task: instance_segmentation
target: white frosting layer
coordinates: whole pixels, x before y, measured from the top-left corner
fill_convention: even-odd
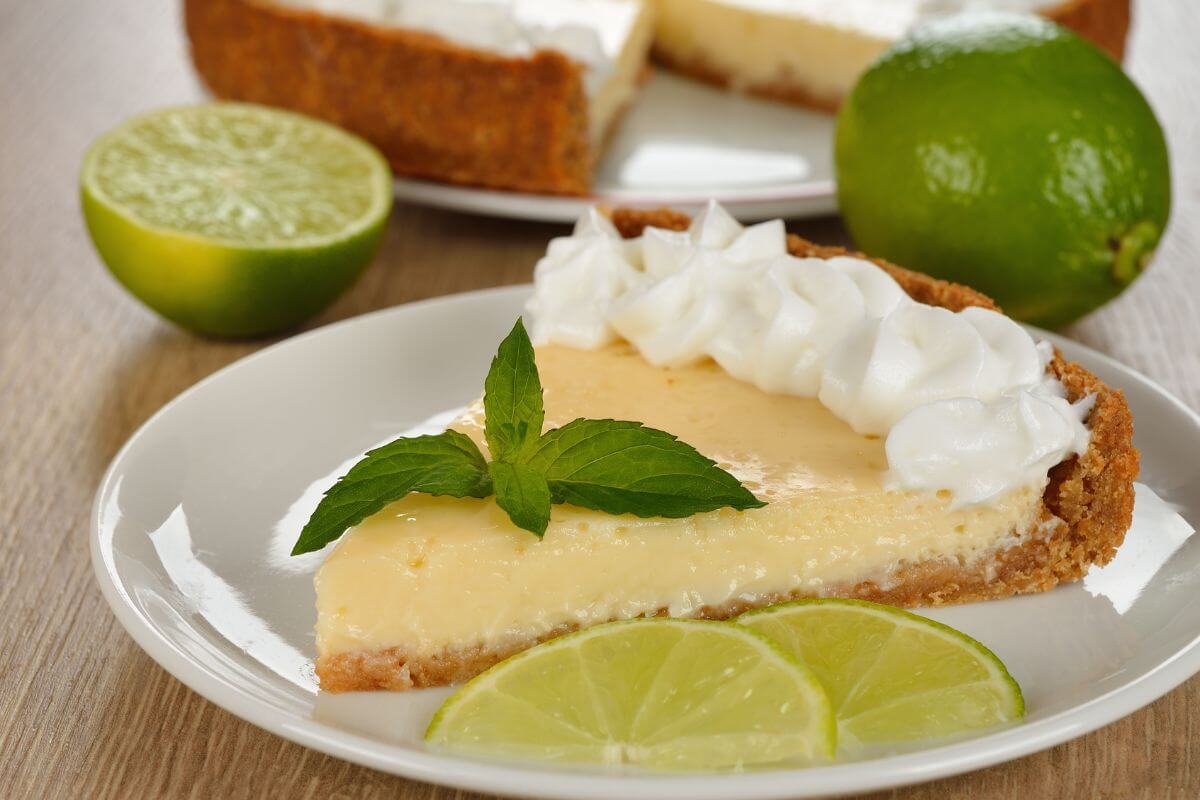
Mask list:
[[[858,32],[862,34],[891,40],[901,37],[917,25],[930,19],[966,11],[992,11],[1001,10],[1031,13],[1054,5],[1062,0],[710,0],[711,3],[747,9],[774,18],[794,18],[846,32]]]
[[[745,228],[714,202],[683,233],[649,228],[637,239],[623,240],[611,223],[594,209],[579,220],[572,236],[555,239],[535,269],[535,291],[526,311],[534,341],[594,349],[624,337],[655,365],[672,367],[712,358],[731,375],[769,392],[814,397],[859,433],[886,436],[890,483],[894,488],[953,491],[957,503],[980,503],[1014,489],[1044,481],[1050,467],[1087,448],[1086,403],[1068,404],[1062,386],[1045,372],[1051,350],[1039,347],[1020,326],[997,312],[973,307],[957,313],[912,301],[889,275],[870,262],[847,257],[798,259],[787,254],[784,227],[779,219]]]
[[[581,63],[586,67],[585,86],[593,93],[612,70],[636,22],[641,6],[628,0],[281,0],[291,5],[311,8],[324,13],[361,19],[376,24],[410,28],[435,34],[458,44],[510,56],[526,56],[541,50],[555,50]]]

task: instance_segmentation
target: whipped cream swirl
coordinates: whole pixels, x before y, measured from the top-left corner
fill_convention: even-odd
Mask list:
[[[964,396],[991,403],[1008,390],[1036,385],[1046,371],[1031,337],[1013,321],[994,311],[972,307],[957,313],[911,301],[883,317],[860,324],[832,351],[823,371],[819,399],[858,433],[884,435],[907,413],[924,404]]]
[[[1083,422],[1095,398],[1090,397],[1074,405],[1058,394],[1040,387],[1009,392],[990,403],[972,398],[954,398],[920,405],[902,418],[888,433],[885,448],[889,465],[888,485],[903,489],[952,490],[957,504],[981,503],[1005,493],[1018,486],[1043,484],[1050,469],[1070,454],[1081,454],[1088,446],[1088,430]]]
[[[981,503],[1023,486],[1044,484],[1050,467],[1087,448],[1089,402],[1069,403],[1062,385],[1047,373],[1050,346],[1039,347],[1023,328],[997,312],[974,307],[957,312],[914,302],[886,272],[869,261],[847,257],[797,258],[787,254],[785,230],[780,220],[744,227],[714,201],[682,232],[647,228],[639,238],[624,240],[606,217],[593,208],[579,220],[572,235],[553,240],[535,270],[535,290],[526,312],[535,342],[594,349],[623,337],[652,364],[674,368],[711,358],[732,376],[770,392],[816,398],[860,434],[886,436],[889,488],[953,492],[955,504]]]
[[[550,243],[546,254],[537,264],[534,271],[535,292],[525,311],[532,339],[543,344],[552,342],[582,349],[594,349],[616,341],[618,337],[609,320],[612,307],[632,290],[649,282],[642,268],[641,248],[638,240],[624,240],[606,216],[592,207],[577,221],[571,236],[555,238]]]
[[[730,328],[728,317],[741,314],[746,287],[757,280],[763,260],[786,254],[784,230],[780,221],[743,228],[724,209],[713,204],[695,219],[689,230],[681,233],[648,228],[641,238],[641,262],[646,279],[613,304],[607,319],[619,335],[636,345],[648,361],[659,366],[680,366],[695,362],[710,354],[715,339]]]

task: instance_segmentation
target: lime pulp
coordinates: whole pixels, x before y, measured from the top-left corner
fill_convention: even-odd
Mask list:
[[[508,659],[467,683],[441,707],[427,730],[426,741],[436,746],[474,754],[563,763],[627,764],[660,769],[730,769],[785,760],[808,762],[829,759],[834,749],[834,722],[825,693],[809,670],[765,638],[744,627],[726,623],[662,618],[609,623],[558,638]]]

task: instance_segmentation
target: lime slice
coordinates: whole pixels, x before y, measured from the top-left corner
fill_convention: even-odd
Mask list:
[[[82,208],[96,248],[116,278],[147,305],[178,324],[201,333],[222,336],[255,336],[293,326],[325,307],[356,279],[377,249],[392,202],[391,174],[385,160],[366,142],[335,127],[299,115],[246,104],[218,103],[153,112],[130,120],[99,138],[86,153],[81,176]]]
[[[834,750],[834,723],[827,698],[812,673],[765,638],[733,624],[664,618],[610,623],[558,638],[508,659],[467,683],[439,709],[425,736],[430,744],[475,754],[564,763],[631,764],[660,769],[721,769],[788,759],[807,762],[829,758]]]
[[[839,746],[846,750],[868,743],[942,737],[1013,720],[1024,715],[1024,703],[1020,688],[997,657],[977,641],[952,628],[893,607],[855,600],[824,599],[789,603],[741,615],[736,622],[771,638],[807,664],[826,689],[837,719]]]

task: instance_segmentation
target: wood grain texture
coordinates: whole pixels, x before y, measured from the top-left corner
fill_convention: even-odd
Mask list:
[[[466,796],[339,762],[269,735],[202,700],[156,665],[123,633],[98,592],[89,563],[87,530],[92,494],[107,462],[137,426],[177,392],[264,343],[214,343],[177,332],[140,307],[109,279],[91,250],[78,213],[76,177],[82,151],[94,136],[133,112],[202,96],[186,60],[176,4],[165,0],[111,0],[103,2],[0,0],[0,797],[367,797],[440,800]],[[1200,407],[1200,72],[1200,6],[1181,0],[1142,0],[1137,9],[1129,65],[1165,121],[1174,158],[1176,201],[1171,227],[1152,270],[1119,300],[1074,327],[1069,333],[1159,380],[1193,407]],[[1194,679],[1144,710],[1091,735],[1034,756],[969,775],[881,795],[898,798],[1194,798],[1200,795],[1200,679]],[[359,285],[313,325],[412,300],[479,287],[523,281],[555,226],[478,219],[402,206],[394,213],[382,254]],[[797,222],[792,229],[816,241],[843,243],[845,236],[835,220]]]

